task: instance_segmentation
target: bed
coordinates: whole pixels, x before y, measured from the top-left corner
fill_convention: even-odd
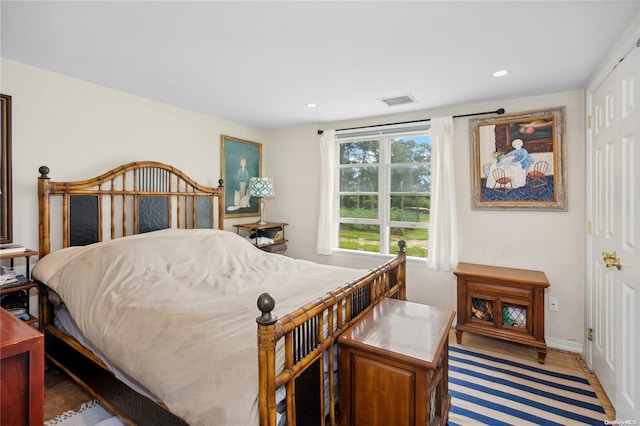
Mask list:
[[[261,251],[236,233],[224,230],[223,181],[216,188],[199,184],[178,169],[160,162],[142,161],[119,166],[95,178],[71,182],[52,182],[48,167],[41,167],[38,182],[39,222],[39,260],[33,272],[40,291],[40,327],[45,336],[45,353],[49,360],[131,424],[176,425],[251,425],[310,425],[339,424],[336,338],[384,297],[406,299],[404,243],[400,244],[397,256],[370,270],[329,266]]]

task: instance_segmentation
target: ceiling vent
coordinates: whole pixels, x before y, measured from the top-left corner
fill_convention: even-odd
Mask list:
[[[386,98],[380,99],[390,107],[408,104],[416,103],[416,100],[410,95],[401,95],[403,96],[399,96],[390,98]]]

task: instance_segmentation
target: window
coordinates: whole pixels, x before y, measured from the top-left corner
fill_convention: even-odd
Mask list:
[[[407,256],[427,258],[428,225],[429,219],[431,171],[431,142],[427,126],[422,126],[419,131],[397,130],[376,131],[377,135],[359,133],[357,136],[345,134],[337,134],[339,160],[337,173],[339,206],[338,219],[338,245],[340,249],[386,254],[397,254],[397,242],[402,239],[407,242]]]

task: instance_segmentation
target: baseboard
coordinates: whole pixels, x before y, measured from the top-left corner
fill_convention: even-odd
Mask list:
[[[548,348],[551,348],[581,354],[583,350],[583,345],[582,343],[570,340],[566,340],[549,337],[544,337]]]

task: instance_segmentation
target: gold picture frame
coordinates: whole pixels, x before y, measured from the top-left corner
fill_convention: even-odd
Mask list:
[[[225,218],[232,217],[259,216],[259,199],[249,196],[249,178],[262,176],[262,144],[225,135],[221,135],[221,168],[225,189]]]
[[[472,210],[520,210],[567,211],[566,166],[565,106],[557,107],[507,114],[496,117],[471,119],[469,125],[471,152],[471,162]]]

